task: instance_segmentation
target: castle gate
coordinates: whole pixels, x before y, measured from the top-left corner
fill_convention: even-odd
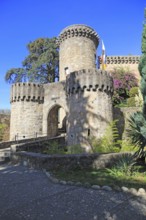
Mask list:
[[[47,136],[52,137],[54,137],[66,132],[66,115],[65,110],[59,105],[57,104],[51,108],[48,114],[47,123]]]

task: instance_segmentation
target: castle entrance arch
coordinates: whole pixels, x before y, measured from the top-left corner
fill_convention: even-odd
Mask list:
[[[47,135],[50,137],[54,137],[60,135],[64,133],[66,133],[66,113],[64,109],[59,105],[54,105],[56,106],[53,106],[50,110],[48,114],[47,123]]]

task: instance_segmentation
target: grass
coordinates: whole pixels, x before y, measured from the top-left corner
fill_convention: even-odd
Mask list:
[[[93,170],[77,170],[65,172],[63,171],[54,171],[53,174],[55,177],[61,180],[77,182],[85,183],[87,182],[92,185],[101,185],[99,186],[107,185],[112,187],[115,188],[118,186],[120,187],[125,186],[129,188],[137,188],[135,189],[141,188],[141,187],[146,189],[146,167],[139,167],[137,171],[130,176],[124,175],[116,175],[112,174],[109,170],[105,169]]]

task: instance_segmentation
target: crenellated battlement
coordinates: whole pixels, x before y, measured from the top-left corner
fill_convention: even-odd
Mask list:
[[[92,28],[88,26],[79,24],[80,25],[72,25],[64,29],[63,30],[60,34],[58,38],[58,42],[57,40],[58,45],[59,45],[66,39],[74,37],[84,37],[89,38],[93,40],[95,42],[96,46],[96,48],[99,43],[99,37],[97,33]]]
[[[109,64],[138,64],[140,60],[140,56],[107,56],[106,59],[106,63]]]
[[[12,85],[11,90],[11,95],[10,100],[11,104],[12,102],[23,101],[30,101],[43,102],[44,100],[44,90],[43,85],[32,83],[16,83]]]
[[[105,71],[94,69],[90,69],[86,70],[84,69],[82,70],[70,73],[67,77],[67,94],[77,93],[79,91],[86,91],[84,90],[91,91],[89,90],[95,91],[99,90],[107,92],[113,92],[113,80],[111,76]]]

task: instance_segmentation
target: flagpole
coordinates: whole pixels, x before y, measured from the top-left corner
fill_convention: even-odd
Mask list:
[[[106,68],[106,61],[105,48],[105,47],[102,39],[102,70],[105,70]]]

